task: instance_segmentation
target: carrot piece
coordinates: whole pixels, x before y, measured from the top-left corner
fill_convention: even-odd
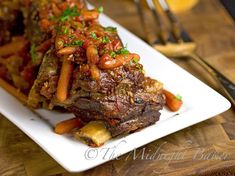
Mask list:
[[[63,62],[62,68],[61,70],[60,77],[58,83],[56,95],[58,100],[61,102],[63,102],[67,99],[69,88],[70,79],[72,75],[73,70],[73,66],[72,62],[68,60],[65,58]]]
[[[36,51],[43,52],[44,52],[48,51],[51,46],[52,42],[52,41],[53,40],[49,39],[39,45],[36,49]]]
[[[7,44],[0,47],[0,57],[4,57],[19,53],[19,52],[23,50],[28,43],[28,41],[24,39],[20,39],[21,38],[17,39],[18,40],[12,42],[12,43]]]
[[[178,111],[181,107],[183,103],[184,102],[172,93],[166,90],[163,90],[163,93],[166,97],[166,104],[169,109],[174,112]]]
[[[26,95],[22,93],[14,87],[4,80],[0,78],[0,87],[4,88],[6,91],[15,97],[24,104],[27,104],[27,99],[28,99]]]
[[[77,128],[81,128],[83,125],[80,119],[78,118],[74,118],[72,119],[66,120],[61,122],[57,124],[56,123],[55,130],[54,128],[55,133],[60,134],[65,134],[70,132],[74,129]]]
[[[47,19],[42,19],[40,22],[40,27],[45,30],[48,30],[50,28],[51,24],[51,22]]]

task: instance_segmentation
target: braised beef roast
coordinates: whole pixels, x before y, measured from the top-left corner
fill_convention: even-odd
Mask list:
[[[163,87],[161,83],[144,75],[143,67],[139,62],[139,56],[129,51],[123,45],[118,35],[116,28],[110,27],[104,27],[99,24],[98,19],[102,9],[86,10],[84,2],[76,0],[56,0],[48,2],[43,0],[41,1],[30,1],[29,12],[25,19],[26,29],[25,37],[31,42],[31,48],[30,52],[33,60],[33,64],[40,67],[37,77],[29,94],[28,105],[34,108],[44,107],[51,109],[57,106],[63,107],[73,113],[85,123],[95,120],[100,120],[105,122],[113,137],[140,129],[150,125],[159,120],[161,110],[165,103],[165,98],[162,92]],[[58,90],[63,85],[66,92],[64,99],[58,97]]]

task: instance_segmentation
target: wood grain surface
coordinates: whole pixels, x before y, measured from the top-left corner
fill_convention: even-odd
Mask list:
[[[67,176],[71,175],[98,176],[153,176],[157,175],[172,176],[195,175],[226,175],[235,175],[235,112],[230,110],[211,119],[178,132],[151,143],[137,150],[136,153],[144,153],[144,157],[139,156],[135,158],[133,151],[121,157],[117,160],[114,160],[83,173],[77,174],[69,174],[36,144],[14,125],[1,115],[0,118],[0,176],[6,176],[10,175],[17,176],[48,176]],[[196,42],[198,45],[198,52],[207,61],[217,68],[235,82],[235,24],[218,0],[201,0],[200,3],[191,10],[182,14],[177,14],[181,22]],[[104,6],[106,15],[107,14],[129,30],[144,39],[143,27],[142,29],[133,1],[129,0],[90,0],[91,3],[98,6]],[[203,69],[191,60],[178,60],[174,59],[175,62],[212,87],[218,90],[218,87]],[[147,155],[152,155],[158,150],[158,158],[150,159]],[[196,89],[191,91],[197,91]]]

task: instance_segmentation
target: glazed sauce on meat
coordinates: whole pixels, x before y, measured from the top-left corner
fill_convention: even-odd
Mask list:
[[[19,89],[30,97],[34,97],[32,103],[36,105],[40,100],[36,97],[43,96],[48,102],[56,96],[57,102],[64,102],[78,90],[83,89],[94,92],[109,93],[115,87],[116,83],[124,79],[129,75],[128,70],[129,66],[133,68],[134,72],[143,73],[143,68],[139,61],[140,58],[138,54],[130,53],[127,48],[123,44],[119,37],[115,27],[104,27],[99,23],[98,19],[104,8],[88,10],[82,0],[52,0],[49,4],[47,0],[35,1],[28,1],[22,1],[24,8],[19,7],[25,16],[26,25],[25,32],[25,37],[28,41],[23,49],[13,56],[8,57],[9,62],[0,65],[0,76]],[[52,61],[56,65],[42,66],[43,60],[50,59],[50,57],[56,57],[59,63]],[[29,93],[32,88],[33,84],[38,86],[32,89],[38,89]],[[139,74],[133,74],[131,79],[138,79],[133,76]],[[40,83],[35,83],[36,77]],[[48,58],[47,52],[51,53]]]
[[[102,72],[110,70],[114,70],[119,67],[129,64],[135,65],[142,72],[142,67],[139,63],[139,55],[129,52],[126,47],[124,47],[119,37],[118,36],[116,28],[112,27],[104,27],[99,24],[98,19],[101,12],[102,14],[102,8],[90,10],[86,9],[85,4],[82,2],[73,0],[67,1],[60,1],[54,0],[53,3],[45,4],[39,12],[40,21],[39,22],[41,30],[47,33],[51,37],[50,41],[54,44],[54,51],[61,63],[61,69],[57,87],[57,97],[60,102],[64,102],[67,98],[69,93],[72,78],[76,75],[84,77],[87,79],[91,79],[97,82],[100,82],[102,76]]]

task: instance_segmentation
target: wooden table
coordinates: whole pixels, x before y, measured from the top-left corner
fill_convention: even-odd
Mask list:
[[[138,158],[135,160],[127,155],[122,156],[119,160],[114,160],[84,173],[75,175],[109,176],[149,175],[147,176],[164,175],[170,176],[197,175],[203,175],[204,172],[216,170],[217,173],[227,171],[235,173],[235,116],[234,111],[230,110],[211,119],[178,132],[151,143],[136,151],[141,153],[144,149],[153,153],[158,148],[160,148],[160,154],[167,156],[163,159],[151,160]],[[207,61],[220,70],[232,80],[235,82],[235,25],[231,18],[218,1],[219,0],[202,0],[193,10],[177,15],[190,34],[199,45],[198,51]],[[55,161],[14,125],[1,115],[0,120],[0,175],[27,175],[34,176],[57,175],[71,175],[58,165]],[[106,13],[125,27],[140,37],[144,36],[134,4],[131,0],[91,0],[92,3],[98,6],[103,5]],[[217,86],[204,70],[191,60],[173,60],[190,72],[211,86],[217,89]],[[168,157],[178,155],[172,160]]]

